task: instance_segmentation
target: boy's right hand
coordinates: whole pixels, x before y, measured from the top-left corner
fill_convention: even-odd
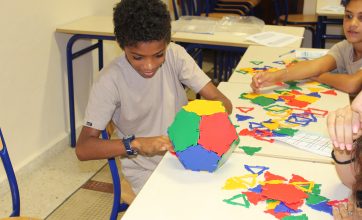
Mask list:
[[[132,147],[136,149],[140,155],[147,156],[163,155],[166,151],[173,151],[173,146],[170,140],[167,136],[158,136],[154,137],[139,137],[135,139],[132,143]]]
[[[263,72],[259,73],[258,73],[253,76],[252,81],[250,85],[254,93],[259,93],[260,89],[261,88],[273,85],[277,82],[278,82],[277,75],[276,73]]]

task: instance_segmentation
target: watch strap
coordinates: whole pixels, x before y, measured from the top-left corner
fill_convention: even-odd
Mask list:
[[[133,148],[132,149],[131,142],[132,141],[135,139],[135,135],[130,135],[132,136],[127,136],[122,139],[126,152],[128,156],[133,156],[137,155],[138,151]]]

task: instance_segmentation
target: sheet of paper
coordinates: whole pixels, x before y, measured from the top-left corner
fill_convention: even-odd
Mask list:
[[[321,155],[323,156],[330,157],[331,153],[331,148],[332,144],[329,138],[317,135],[310,134],[302,131],[298,131],[294,136],[279,137],[275,137],[273,138],[279,141],[284,142],[300,149]]]
[[[327,54],[328,50],[328,49],[321,50],[323,49],[317,50],[310,50],[303,48],[295,50],[295,54],[296,58],[301,58],[314,59],[318,58]]]
[[[299,37],[292,35],[275,32],[262,32],[260,33],[248,36],[246,39],[254,42],[259,44],[271,47],[282,47],[290,44],[300,39]]]
[[[322,6],[321,10],[326,11],[341,12],[345,11],[344,10],[344,7],[341,5],[328,5],[323,7]]]

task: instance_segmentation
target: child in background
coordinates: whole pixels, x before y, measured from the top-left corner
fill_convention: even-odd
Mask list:
[[[337,207],[333,209],[333,212],[335,219],[351,220],[354,219],[362,219],[362,169],[361,171],[362,163],[362,93],[361,91],[353,101],[351,105],[329,113],[327,121],[328,125],[328,130],[330,137],[333,142],[334,148],[332,152],[332,157],[334,160],[337,172],[343,184],[352,189],[352,195],[349,202],[346,204],[341,204]]]
[[[122,170],[125,176],[130,182],[134,191],[138,193],[157,165],[166,151],[172,149],[172,144],[167,136],[167,129],[173,121],[176,114],[188,101],[183,85],[188,87],[208,100],[217,100],[223,103],[227,111],[231,113],[232,107],[231,102],[216,88],[183,47],[170,42],[171,36],[171,20],[165,4],[160,0],[123,0],[114,7],[113,21],[116,40],[125,53],[114,60],[101,71],[100,78],[94,84],[91,91],[85,117],[85,122],[77,142],[76,151],[77,157],[81,160],[105,159],[107,158],[121,156]],[[122,139],[112,140],[103,140],[98,137],[110,121],[114,122],[118,136]]]
[[[296,64],[279,71],[271,73],[264,72],[258,73],[252,78],[251,87],[254,92],[259,92],[260,88],[273,85],[277,82],[281,82],[311,78],[316,81],[329,85],[337,89],[350,94],[356,94],[361,90],[362,86],[362,18],[362,0],[343,0],[342,3],[345,8],[345,13],[343,21],[343,28],[346,39],[334,45],[326,55],[314,60],[300,62]],[[332,73],[332,71],[336,69],[338,73]]]

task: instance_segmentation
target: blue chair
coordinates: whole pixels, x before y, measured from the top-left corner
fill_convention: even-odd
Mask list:
[[[214,80],[219,82],[222,81],[227,81],[230,76],[232,72],[232,69],[236,66],[245,50],[244,48],[231,47],[210,45],[204,44],[188,43],[184,43],[180,45],[182,45],[187,51],[197,62],[200,68],[202,68],[203,58],[203,51],[208,50],[215,52],[214,69]],[[172,4],[176,21],[179,17],[179,11],[181,16],[206,16],[219,18],[225,16],[236,15],[234,14],[241,15],[238,11],[234,13],[230,10],[220,11],[215,11],[214,5],[215,1],[213,0],[172,0]]]
[[[109,158],[108,161],[108,165],[109,165],[112,177],[113,185],[113,190],[114,196],[113,201],[112,212],[111,210],[110,220],[116,220],[119,212],[122,212],[126,210],[129,206],[128,204],[124,203],[120,203],[121,199],[121,189],[120,176],[118,172],[118,168],[116,163],[115,158]],[[105,139],[109,139],[112,132],[106,129],[102,131],[102,138]]]
[[[20,216],[20,198],[18,186],[14,171],[11,162],[6,146],[6,145],[1,129],[0,130],[0,135],[1,139],[0,146],[0,154],[3,165],[7,176],[11,192],[12,200],[12,212],[10,215],[10,217]]]
[[[212,2],[212,11],[222,11],[226,12],[230,10],[234,13],[236,13],[243,16],[247,16],[254,15],[254,8],[259,4],[261,0],[211,0]]]
[[[290,6],[289,1],[290,0],[272,0],[274,6],[275,18],[273,23],[276,25],[293,26],[298,26],[303,27],[308,30],[311,31],[312,35],[312,47],[314,47],[315,43],[315,31],[318,20],[318,17],[315,15],[294,14],[290,14],[289,11]]]
[[[222,18],[223,16],[230,15],[245,15],[245,12],[243,11],[239,8],[217,8],[215,2],[216,4],[215,0],[172,0],[172,4],[175,18],[175,20],[178,20],[180,16],[204,16],[218,18]]]

